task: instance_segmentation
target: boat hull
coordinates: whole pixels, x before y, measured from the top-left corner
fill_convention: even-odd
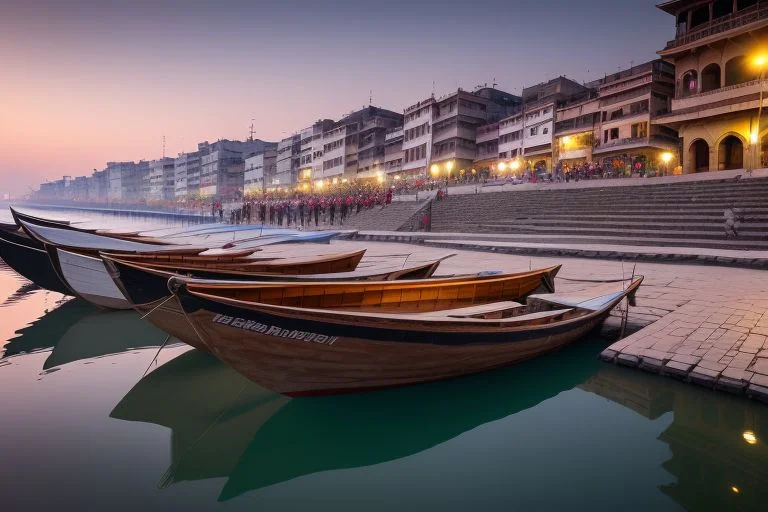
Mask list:
[[[101,259],[48,246],[48,252],[51,262],[61,278],[76,295],[93,304],[102,308],[122,310],[133,308],[131,304],[115,284]]]
[[[515,331],[457,329],[449,332],[443,328],[425,328],[418,331],[399,329],[398,322],[339,323],[275,314],[267,309],[233,306],[182,291],[179,296],[187,318],[212,352],[235,370],[268,389],[292,396],[306,396],[354,392],[419,383],[476,373],[521,362],[555,350],[582,337],[602,323],[609,311],[591,315],[576,323]]]
[[[73,293],[61,279],[53,267],[45,250],[40,243],[24,235],[0,229],[0,256],[7,265],[24,278],[45,289],[67,295],[73,295]]]

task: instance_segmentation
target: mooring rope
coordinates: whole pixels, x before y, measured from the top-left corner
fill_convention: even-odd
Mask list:
[[[142,319],[142,320],[146,318],[159,308],[174,297],[174,295],[171,295],[168,297],[155,307],[144,315],[139,318]]]

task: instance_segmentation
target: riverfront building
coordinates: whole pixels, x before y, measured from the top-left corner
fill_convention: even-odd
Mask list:
[[[293,186],[297,181],[301,150],[301,142],[299,133],[280,140],[277,146],[276,169],[274,175],[267,184],[267,189],[275,189],[289,187]]]
[[[149,164],[150,169],[149,174],[149,190],[148,199],[154,201],[164,201],[173,200],[175,196],[175,178],[174,159],[166,157],[164,158],[150,161]]]
[[[182,153],[174,160],[174,196],[178,199],[190,198],[198,196],[200,192],[201,153],[199,151],[188,153]]]
[[[588,95],[560,105],[556,112],[554,156],[555,161],[572,167],[588,162],[597,162],[605,169],[644,171],[657,168],[662,153],[677,151],[678,138],[676,131],[659,123],[659,118],[668,113],[674,89],[674,67],[662,60],[654,60],[611,75],[586,85],[590,90]]]
[[[322,119],[307,127],[300,131],[299,166],[297,177],[297,183],[302,185],[303,188],[308,189],[315,178],[322,176],[323,164],[323,133],[331,129],[334,125],[334,121],[330,119]]]
[[[244,164],[244,195],[263,193],[267,188],[267,184],[276,174],[277,150],[277,144],[271,143],[266,143],[263,151],[245,159]]]
[[[765,84],[761,77],[768,66],[768,3],[755,0],[673,0],[661,4],[657,7],[675,17],[676,28],[675,37],[658,53],[662,58],[675,66],[675,93],[670,112],[657,120],[678,132],[680,137],[680,163],[685,173],[768,166],[768,130],[763,123],[758,123],[758,110],[761,93],[765,93]]]

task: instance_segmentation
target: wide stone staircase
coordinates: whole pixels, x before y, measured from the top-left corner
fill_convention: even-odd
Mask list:
[[[768,250],[768,178],[746,178],[702,181],[643,186],[546,189],[449,196],[444,201],[434,201],[432,208],[432,231],[483,234],[504,234],[514,242],[656,246],[699,247],[706,248]],[[724,211],[734,207],[742,219],[737,228],[738,237],[726,239]]]
[[[395,201],[385,207],[375,206],[369,209],[364,209],[358,214],[354,213],[348,216],[343,225],[339,227],[338,223],[333,226],[325,225],[320,226],[321,229],[336,229],[368,231],[396,231],[404,225],[408,224],[409,221],[421,208],[425,206],[425,202],[407,201]],[[309,229],[313,229],[312,225]]]

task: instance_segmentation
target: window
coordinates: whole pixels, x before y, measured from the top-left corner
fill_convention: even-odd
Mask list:
[[[538,132],[538,127],[532,127],[534,128],[530,128],[530,136],[536,136]]]
[[[541,132],[545,135],[549,133],[549,131],[548,127],[544,127],[546,128],[543,128],[543,132]]]
[[[613,140],[618,139],[619,137],[619,128],[612,128],[610,131],[610,139]]]

